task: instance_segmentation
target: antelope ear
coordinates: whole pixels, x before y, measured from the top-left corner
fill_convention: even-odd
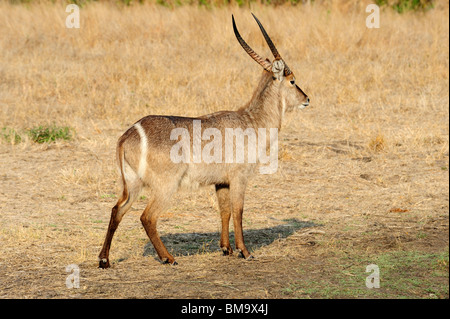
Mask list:
[[[284,72],[285,66],[284,62],[280,59],[276,59],[272,64],[272,70],[274,77],[278,79],[281,82],[284,76]]]

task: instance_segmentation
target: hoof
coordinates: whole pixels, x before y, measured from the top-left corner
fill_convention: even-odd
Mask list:
[[[247,258],[242,251],[240,251],[238,257],[241,258],[248,260],[254,259],[254,258],[251,254],[247,252],[248,256],[247,254]]]
[[[109,259],[105,258],[103,258],[99,260],[99,268],[106,269],[106,268],[110,268],[110,266]]]
[[[223,256],[231,256],[233,253],[233,249],[232,251],[231,247],[221,247],[223,254]]]
[[[162,263],[164,264],[168,264],[174,266],[178,265],[178,264],[174,259],[172,262],[167,258],[163,260]]]

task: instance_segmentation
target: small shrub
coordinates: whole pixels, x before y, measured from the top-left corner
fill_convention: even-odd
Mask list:
[[[368,146],[370,150],[377,153],[382,151],[385,149],[386,145],[386,143],[384,137],[381,135],[379,134],[369,142]]]
[[[7,142],[14,145],[20,143],[22,139],[20,135],[17,132],[17,131],[11,128],[4,127],[3,129],[2,127],[1,134],[2,138]]]
[[[48,143],[53,142],[59,139],[66,140],[70,140],[72,137],[71,129],[68,127],[46,126],[38,126],[40,127],[29,129],[27,134],[30,136],[31,140],[37,143]]]
[[[399,13],[403,13],[409,11],[425,11],[433,8],[434,6],[434,0],[377,0],[375,1],[378,6],[382,6],[384,5],[392,7],[393,9]]]

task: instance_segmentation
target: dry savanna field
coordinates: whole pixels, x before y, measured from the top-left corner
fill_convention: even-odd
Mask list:
[[[435,1],[434,9],[398,13],[387,6],[380,9],[380,28],[366,28],[366,1],[326,1],[295,5],[205,6],[192,5],[166,6],[150,3],[125,5],[104,1],[87,3],[80,10],[80,29],[66,28],[65,3],[40,1],[15,4],[0,1],[0,298],[449,298],[449,10],[447,1]],[[246,261],[235,255],[223,257],[219,247],[220,215],[213,187],[178,193],[157,223],[161,239],[178,262],[178,266],[161,265],[139,219],[150,195],[145,190],[122,221],[113,239],[110,257],[112,268],[98,269],[98,257],[120,187],[115,161],[115,143],[122,133],[141,117],[151,114],[196,116],[221,110],[234,110],[248,102],[263,70],[241,48],[233,33],[231,18],[232,13],[243,37],[261,56],[272,56],[250,12],[254,13],[261,21],[311,101],[310,107],[287,114],[279,135],[278,171],[271,175],[256,174],[247,187],[243,221],[245,241],[255,259]],[[367,265],[374,264],[379,268],[380,288],[366,288]],[[79,288],[68,288],[66,266],[74,264],[79,268]]]

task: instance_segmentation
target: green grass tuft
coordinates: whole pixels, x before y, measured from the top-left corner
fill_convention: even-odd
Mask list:
[[[0,135],[6,142],[14,145],[19,143],[22,141],[22,137],[19,135],[17,131],[11,128],[5,127],[4,126],[1,130],[1,134]]]
[[[39,143],[47,143],[54,142],[57,140],[72,140],[72,129],[68,127],[46,126],[38,126],[40,127],[29,129],[28,134],[32,141]]]

